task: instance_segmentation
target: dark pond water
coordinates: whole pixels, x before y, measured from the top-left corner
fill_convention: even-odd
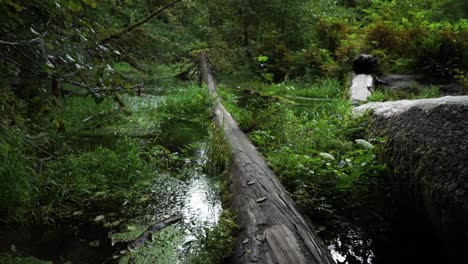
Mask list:
[[[373,223],[369,223],[365,226],[357,221],[353,224],[347,223],[333,227],[325,231],[320,234],[331,252],[334,259],[338,263],[392,264],[397,263],[402,264],[425,263],[450,263],[448,255],[442,244],[433,233],[430,225],[422,215],[415,213],[416,210],[409,211],[405,210],[401,210],[392,216],[388,216],[382,219]]]

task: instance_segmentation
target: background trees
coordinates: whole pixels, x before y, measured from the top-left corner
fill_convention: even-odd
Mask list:
[[[195,0],[182,1],[158,13],[153,19],[149,19],[131,31],[110,39],[108,38],[174,1],[149,0],[145,1],[121,0],[96,1],[92,0],[16,1],[6,0],[0,3],[0,14],[2,18],[0,45],[1,64],[0,69],[3,75],[2,87],[9,87],[22,97],[31,98],[40,94],[45,89],[51,94],[58,95],[61,85],[83,89],[99,97],[113,91],[130,90],[136,86],[112,67],[114,62],[125,62],[140,71],[146,71],[144,65],[147,61],[170,64],[190,62],[192,53],[200,49],[210,49],[211,57],[220,72],[248,71],[252,76],[272,75],[272,81],[279,82],[286,78],[328,76],[342,76],[349,71],[350,61],[358,54],[363,52],[372,53],[379,58],[385,71],[426,72],[445,78],[451,78],[466,84],[466,71],[468,22],[466,18],[468,6],[463,1],[451,0],[438,1],[430,0],[413,1],[403,0],[384,1],[378,0],[329,1],[293,0],[284,1],[220,0],[207,1]],[[261,55],[268,59],[260,63],[255,59]]]

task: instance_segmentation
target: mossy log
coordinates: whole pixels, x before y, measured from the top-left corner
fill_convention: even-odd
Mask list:
[[[237,241],[234,254],[231,258],[231,263],[275,263],[294,264],[311,263],[330,264],[334,262],[330,254],[306,220],[299,212],[295,204],[277,178],[275,174],[267,165],[264,159],[251,142],[238,126],[236,122],[224,107],[218,98],[217,89],[208,60],[206,53],[200,55],[202,78],[207,83],[210,94],[216,98],[214,120],[224,132],[225,137],[231,146],[233,153],[232,167],[230,173],[230,189],[233,195],[232,207],[238,212],[238,222],[241,228]]]
[[[355,108],[353,113],[360,115],[371,109],[372,113],[372,121],[369,128],[370,136],[383,136],[388,138],[388,147],[385,155],[392,171],[391,181],[393,190],[399,200],[401,205],[424,215],[432,225],[433,231],[443,243],[450,257],[454,260],[464,257],[464,253],[468,246],[468,96],[449,96],[441,98],[413,100],[403,100],[390,102],[370,103]]]

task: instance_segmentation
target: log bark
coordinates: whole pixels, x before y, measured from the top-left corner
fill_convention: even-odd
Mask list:
[[[214,120],[223,130],[224,134],[232,149],[233,155],[232,167],[230,173],[230,189],[234,197],[231,206],[238,212],[238,223],[242,229],[237,239],[234,255],[230,258],[232,263],[269,263],[294,264],[311,263],[330,264],[334,262],[330,254],[307,221],[299,212],[295,204],[277,178],[274,172],[269,168],[263,158],[245,134],[241,131],[236,122],[224,107],[219,99],[216,86],[206,53],[202,53],[200,57],[202,77],[207,84],[210,94],[216,98]]]

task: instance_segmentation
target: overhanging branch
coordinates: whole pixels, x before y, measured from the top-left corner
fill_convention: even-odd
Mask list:
[[[123,35],[128,33],[134,30],[140,26],[150,21],[158,15],[158,14],[171,7],[183,0],[175,0],[157,10],[153,12],[147,17],[125,28],[120,31],[105,38],[99,41],[99,45],[105,44],[114,39],[119,38]]]

